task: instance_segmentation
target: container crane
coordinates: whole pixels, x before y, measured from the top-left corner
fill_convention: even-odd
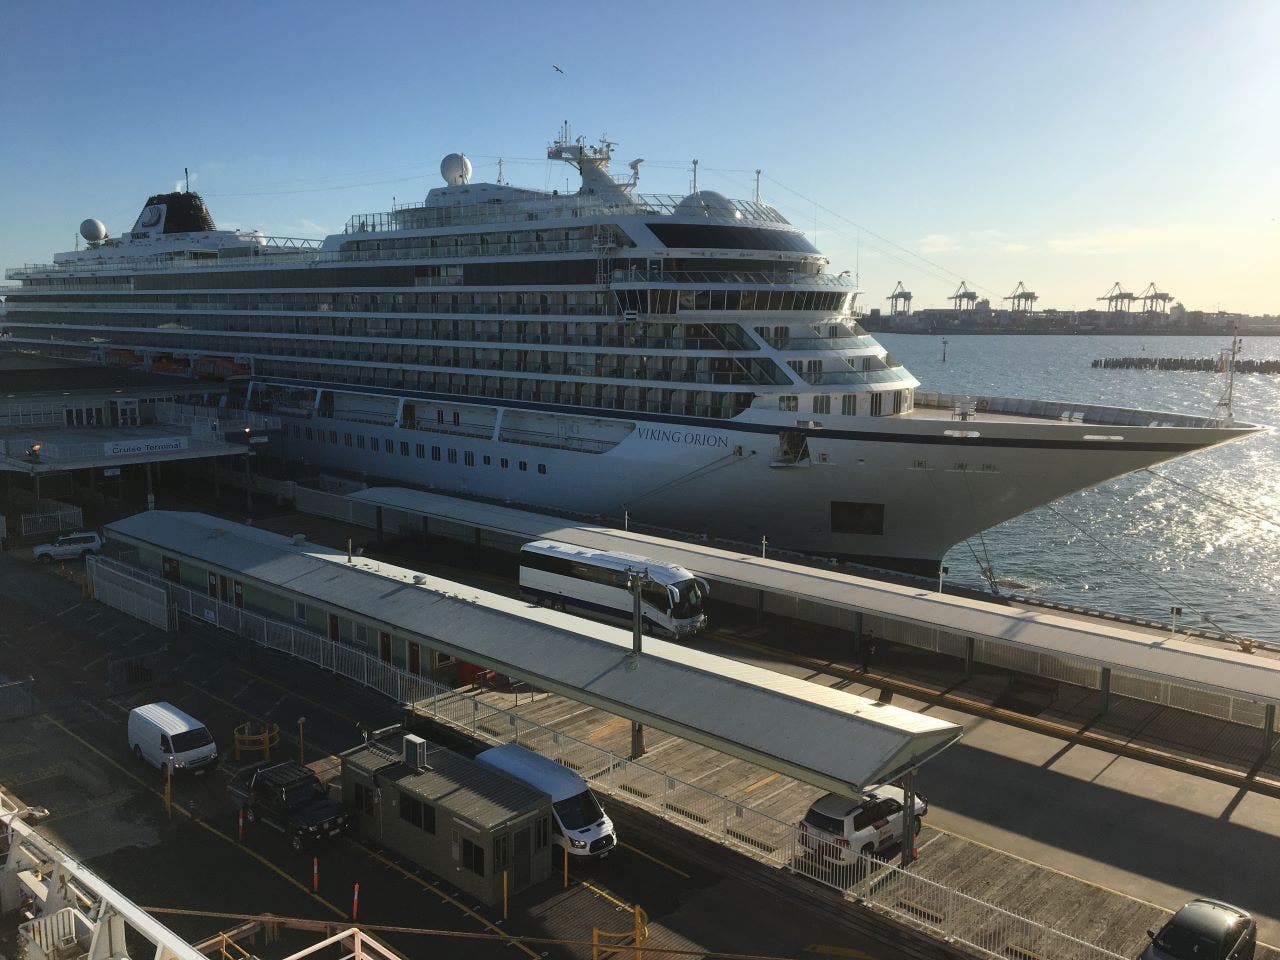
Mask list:
[[[1142,300],[1142,312],[1148,314],[1167,313],[1170,301],[1174,298],[1170,293],[1160,291],[1152,281],[1137,297]]]
[[[912,293],[904,289],[902,281],[898,281],[896,286],[888,298],[891,305],[891,314],[897,316],[905,316],[910,314],[911,310]]]
[[[1020,281],[1011,294],[1003,299],[1011,302],[1011,310],[1016,313],[1026,313],[1033,312],[1038,295],[1034,292],[1027,290],[1024,282]]]
[[[957,311],[971,310],[975,308],[978,300],[978,294],[968,288],[967,282],[962,280],[955,293],[948,298],[953,302]]]
[[[1108,312],[1129,312],[1135,299],[1135,294],[1124,290],[1118,280],[1106,293],[1096,299],[1100,301],[1106,300],[1108,304]]]

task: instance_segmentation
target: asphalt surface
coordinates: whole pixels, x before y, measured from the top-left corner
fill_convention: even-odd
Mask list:
[[[142,906],[191,911],[191,915],[165,915],[165,923],[192,940],[234,924],[198,915],[204,911],[301,917],[338,922],[350,917],[353,884],[360,883],[359,921],[488,935],[490,940],[452,940],[388,933],[388,942],[413,957],[447,948],[451,957],[590,956],[590,947],[512,943],[511,936],[589,942],[593,928],[626,929],[635,903],[649,915],[653,957],[661,946],[711,953],[888,958],[903,954],[863,932],[865,913],[824,888],[793,879],[617,803],[610,806],[624,845],[606,860],[572,867],[567,890],[558,878],[513,898],[509,919],[407,861],[346,836],[295,853],[282,836],[258,824],[240,841],[235,807],[226,791],[233,728],[248,718],[280,724],[284,755],[298,757],[297,720],[305,715],[303,756],[319,761],[359,742],[358,726],[381,727],[401,720],[399,708],[376,694],[206,629],[186,627],[174,638],[81,596],[78,565],[67,565],[65,576],[0,553],[0,674],[35,677],[38,713],[0,724],[0,780],[23,800],[51,810],[43,829]],[[175,780],[173,809],[165,812],[161,776],[129,754],[124,723],[132,705],[167,699],[207,723],[223,751],[224,765],[206,776]],[[481,747],[446,730],[433,728],[425,734],[463,752]],[[308,942],[293,935],[280,943],[279,952]],[[319,889],[311,891],[313,856],[319,859]],[[131,674],[125,663],[147,666]]]

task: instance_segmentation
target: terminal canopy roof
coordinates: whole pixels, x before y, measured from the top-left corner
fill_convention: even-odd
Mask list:
[[[351,499],[534,539],[548,538],[595,549],[625,551],[677,564],[709,580],[883,616],[891,619],[1088,662],[1100,666],[1264,703],[1280,703],[1280,658],[1259,653],[1250,654],[1095,618],[1077,617],[972,598],[941,594],[931,589],[876,580],[834,570],[766,558],[692,542],[677,541],[498,506],[402,488],[372,488],[350,495]]]
[[[916,768],[959,738],[963,730],[956,724],[668,642],[646,638],[640,656],[632,654],[630,632],[361,557],[349,563],[345,553],[201,514],[149,511],[107,525],[107,538],[150,546],[182,561],[192,561],[280,594],[416,639],[453,656],[834,792],[850,795]]]

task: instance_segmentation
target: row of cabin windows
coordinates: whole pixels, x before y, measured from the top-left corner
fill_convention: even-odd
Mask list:
[[[254,363],[255,374],[290,379],[322,380],[334,384],[356,384],[444,393],[459,397],[516,400],[541,403],[715,418],[729,418],[748,408],[755,395],[750,392],[718,392],[650,387],[556,379],[516,380],[471,373],[416,372],[411,370],[260,360]]]
[[[844,416],[856,416],[858,412],[858,394],[843,394],[840,399],[840,413]],[[884,403],[885,392],[876,392],[869,395],[868,408],[868,416],[885,416]],[[816,414],[830,414],[832,410],[832,397],[828,395],[813,395],[812,400],[812,412]],[[908,408],[907,391],[894,391],[891,395],[891,412],[897,414]],[[778,397],[778,409],[784,412],[799,412],[799,398],[794,395],[784,395]]]
[[[344,432],[343,439],[345,446],[368,450],[394,455],[396,451],[396,441],[370,436],[366,439],[364,435],[354,435]],[[293,438],[321,443],[338,444],[338,431],[306,428],[296,424],[291,427]],[[458,464],[458,449],[452,448],[444,449],[434,444],[431,448],[431,460],[440,462],[443,454],[449,463]],[[426,459],[426,443],[414,443],[413,454],[417,459]],[[465,466],[476,467],[476,454],[472,451],[463,451],[463,462]],[[399,455],[406,457],[410,456],[410,442],[399,441]],[[518,460],[517,469],[523,472],[529,470],[529,461]],[[485,453],[482,458],[483,466],[492,466],[494,457]],[[498,460],[500,468],[508,469],[510,465],[509,457],[502,457]],[[540,463],[536,465],[538,475],[548,474],[546,463]],[[458,414],[454,413],[454,423],[458,422]]]

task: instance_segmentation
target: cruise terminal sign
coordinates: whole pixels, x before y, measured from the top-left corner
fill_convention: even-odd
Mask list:
[[[170,437],[168,438],[140,439],[131,439],[108,442],[104,444],[104,451],[107,456],[122,456],[138,454],[156,454],[188,449],[189,437]]]

